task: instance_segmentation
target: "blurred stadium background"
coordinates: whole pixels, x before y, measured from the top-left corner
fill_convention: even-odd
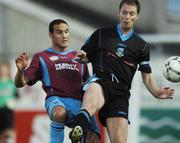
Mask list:
[[[140,75],[139,71],[135,76],[132,87],[132,96],[130,100],[130,114],[129,118],[131,122],[129,129],[128,143],[180,143],[180,92],[179,83],[170,83],[162,76],[161,67],[164,60],[170,56],[176,55],[180,56],[180,0],[141,0],[142,8],[139,20],[136,26],[137,31],[141,34],[144,39],[150,43],[152,47],[151,52],[151,65],[153,69],[153,73],[159,84],[164,85],[169,85],[175,88],[176,91],[174,100],[158,100],[153,98],[143,86]],[[51,46],[51,45],[48,35],[48,25],[51,20],[55,18],[61,18],[66,20],[70,24],[71,40],[71,47],[78,50],[83,44],[83,43],[94,30],[102,26],[108,26],[116,23],[118,18],[118,10],[119,0],[0,0],[0,60],[7,59],[11,61],[13,69],[12,76],[14,76],[16,70],[14,60],[19,54],[25,51],[31,56],[36,52]],[[23,88],[19,90],[20,98],[17,103],[16,110],[16,139],[15,143],[48,143],[49,137],[49,120],[44,109],[44,103],[45,93],[40,89],[41,85],[39,82],[36,86]],[[103,143],[109,143],[109,141],[105,130]],[[66,138],[64,143],[69,143],[68,138]],[[66,132],[70,131],[66,128]]]

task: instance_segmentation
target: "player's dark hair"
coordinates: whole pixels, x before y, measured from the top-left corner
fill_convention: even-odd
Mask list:
[[[119,5],[119,9],[120,11],[123,5],[124,4],[133,5],[137,7],[137,12],[139,15],[141,7],[139,0],[121,0],[121,1]]]
[[[49,32],[51,32],[52,33],[54,29],[54,25],[60,24],[63,23],[67,25],[69,24],[64,20],[60,19],[54,19],[54,20],[50,22],[49,27]]]

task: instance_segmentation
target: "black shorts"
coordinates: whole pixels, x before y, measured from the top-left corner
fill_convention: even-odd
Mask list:
[[[116,81],[104,80],[97,80],[96,83],[100,84],[103,90],[105,101],[105,102],[104,106],[100,109],[99,114],[99,119],[102,125],[105,126],[106,126],[106,119],[110,117],[122,117],[127,119],[128,121],[128,115],[129,101],[130,93],[128,88],[124,87],[124,84],[120,83],[122,82],[118,83]]]
[[[7,107],[4,107],[0,108],[0,133],[1,133],[6,129],[15,127],[14,126],[14,111],[7,108]]]

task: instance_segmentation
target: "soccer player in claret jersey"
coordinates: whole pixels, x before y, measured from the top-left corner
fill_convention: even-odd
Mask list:
[[[107,28],[103,28],[96,30],[86,42],[79,53],[76,55],[76,60],[83,63],[87,62],[91,62],[93,67],[94,77],[90,82],[88,89],[86,91],[84,96],[81,110],[77,116],[75,122],[76,126],[70,133],[70,138],[80,138],[80,134],[75,133],[81,130],[84,134],[87,128],[87,124],[90,117],[95,114],[95,112],[99,110],[99,118],[101,122],[107,129],[110,139],[111,143],[127,143],[128,127],[128,113],[131,83],[133,79],[135,73],[137,69],[142,72],[142,76],[143,82],[152,95],[157,98],[162,99],[170,99],[173,97],[174,89],[167,87],[160,88],[156,83],[152,76],[150,64],[149,65],[150,57],[150,48],[146,42],[135,32],[133,28],[136,21],[138,17],[140,10],[140,4],[138,0],[121,0],[119,7],[119,23],[112,27]]]
[[[87,79],[89,75],[88,70],[86,64],[81,64],[73,60],[77,52],[69,48],[69,27],[66,21],[59,19],[54,19],[49,25],[49,35],[51,39],[52,43],[52,47],[37,53],[33,57],[29,66],[28,57],[27,53],[24,53],[17,57],[16,61],[17,71],[15,78],[15,83],[17,87],[22,87],[26,85],[33,85],[38,81],[42,81],[43,85],[42,86],[47,95],[45,101],[45,106],[47,110],[49,116],[51,120],[50,129],[50,143],[63,143],[64,137],[64,125],[72,127],[71,122],[80,109],[81,105],[81,101],[83,97],[83,92],[82,90],[83,86],[83,82]],[[92,117],[88,125],[88,133],[84,141],[86,143],[100,143],[100,134],[98,125],[96,123],[95,117]],[[75,140],[71,142],[76,142]]]

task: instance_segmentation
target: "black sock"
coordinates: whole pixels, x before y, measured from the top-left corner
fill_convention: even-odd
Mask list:
[[[83,109],[81,110],[80,110],[78,114],[76,116],[74,121],[72,125],[74,127],[79,125],[79,127],[80,125],[82,129],[84,134],[87,132],[90,118],[90,115],[87,110]]]

